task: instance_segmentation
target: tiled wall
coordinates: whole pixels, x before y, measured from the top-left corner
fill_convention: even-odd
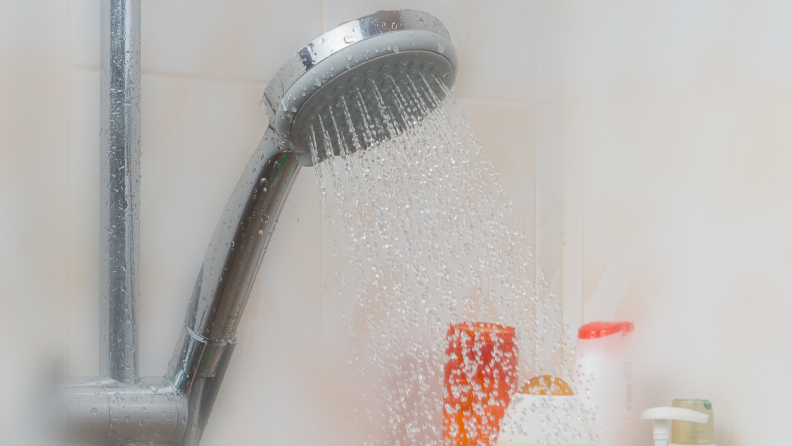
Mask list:
[[[786,444],[780,429],[792,392],[792,344],[787,326],[792,318],[792,256],[792,197],[792,4],[781,2],[698,1],[644,2],[617,1],[545,4],[539,47],[539,103],[551,106],[554,117],[549,127],[539,121],[538,129],[558,128],[563,149],[574,158],[575,184],[582,203],[582,319],[627,319],[635,322],[635,409],[668,404],[672,398],[708,398],[714,403],[717,445]],[[650,444],[647,422],[638,421],[640,445]]]
[[[595,2],[491,0],[487,1],[239,0],[227,1],[143,0],[143,94],[140,354],[142,375],[161,375],[173,348],[199,264],[226,200],[266,127],[266,115],[257,103],[269,78],[288,56],[314,37],[344,21],[382,9],[413,8],[433,13],[448,27],[461,59],[455,93],[481,138],[519,212],[568,327],[596,319],[627,319],[636,322],[636,409],[669,404],[674,397],[710,398],[715,404],[718,445],[780,444],[786,403],[792,398],[792,348],[785,328],[792,315],[790,268],[792,116],[792,8],[776,2]],[[0,333],[8,342],[3,379],[32,384],[50,351],[66,352],[66,372],[73,375],[98,373],[99,0],[0,0],[0,306]],[[240,341],[203,444],[354,444],[355,425],[338,409],[349,403],[327,328],[330,303],[319,285],[330,277],[315,180],[309,168],[299,177],[263,265],[239,331]],[[649,426],[638,420],[636,445],[650,445]],[[2,416],[15,407],[0,403],[0,431],[18,429]],[[0,393],[9,402],[27,387],[20,385]]]

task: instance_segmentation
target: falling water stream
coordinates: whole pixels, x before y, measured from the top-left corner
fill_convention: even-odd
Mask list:
[[[538,270],[533,249],[493,166],[451,92],[435,79],[420,79],[383,91],[372,87],[368,102],[360,93],[354,103],[343,101],[328,109],[311,128],[310,137],[326,228],[337,275],[333,287],[347,303],[343,321],[350,345],[350,359],[360,408],[354,408],[364,445],[443,445],[443,368],[446,361],[447,333],[450,324],[466,321],[489,322],[516,328],[520,383],[542,373],[566,378],[559,356],[563,354],[563,331],[557,299],[544,298],[548,287]],[[474,444],[492,444],[491,437]]]

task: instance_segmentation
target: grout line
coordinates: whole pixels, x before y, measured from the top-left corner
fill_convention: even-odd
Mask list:
[[[319,232],[320,243],[319,248],[319,253],[320,257],[319,268],[320,284],[319,282],[320,294],[319,304],[320,352],[322,349],[322,344],[321,340],[324,334],[325,321],[324,316],[324,305],[326,296],[325,269],[325,246],[324,244],[326,235],[324,225],[325,217],[321,199],[316,204],[319,208],[319,215],[320,219]],[[320,0],[320,33],[322,36],[325,32],[325,22],[326,0]],[[320,367],[324,366],[324,355],[320,355]],[[326,383],[323,374],[322,385],[324,389]],[[323,425],[319,434],[324,434],[325,429]],[[313,169],[320,169],[320,165],[316,165]]]
[[[72,195],[73,191],[72,184],[72,179],[73,175],[72,168],[73,155],[72,138],[72,107],[73,95],[72,74],[70,70],[67,75],[68,79],[67,114],[67,127],[68,167],[66,170],[68,176],[67,187],[67,199],[66,210],[68,225],[67,238],[68,282],[68,290],[66,294],[68,301],[66,308],[68,313],[61,319],[67,323],[66,332],[68,335],[67,348],[60,366],[64,376],[72,376],[68,372],[72,370],[71,365],[71,354],[73,339],[71,315],[72,311],[74,284],[74,269],[72,261],[74,250],[72,211],[73,205]],[[68,58],[70,65],[72,61],[72,17],[73,1],[70,1],[68,7],[68,15],[66,20],[68,32]]]
[[[540,243],[539,238],[540,213],[539,198],[539,174],[540,168],[539,164],[540,144],[540,139],[539,134],[542,122],[538,106],[534,106],[536,128],[534,134],[534,235],[535,257],[534,261],[535,265],[534,271],[535,277],[534,281],[537,288],[537,293],[539,293],[539,277],[540,273],[539,256]],[[534,35],[533,41],[534,47],[534,95],[535,99],[538,89],[537,67],[538,61],[537,43],[538,35]],[[534,351],[539,352],[539,342],[538,337],[534,341]],[[502,101],[501,105],[519,105],[511,101]],[[538,361],[535,361],[534,369],[534,375],[538,375],[540,371],[537,368]],[[538,360],[538,353],[535,354]],[[537,322],[537,329],[539,328]]]
[[[237,84],[252,85],[266,87],[267,83],[268,82],[239,79],[191,75],[171,73],[147,71],[141,71],[141,77],[154,77],[172,79],[197,81],[206,82],[229,83]],[[99,67],[92,66],[72,65],[72,71],[83,72],[97,73],[100,71]]]
[[[143,71],[142,76],[156,77],[174,79],[199,81],[208,82],[229,83],[251,85],[266,87],[267,82],[247,80],[242,79],[224,78],[180,74]]]
[[[534,243],[534,284],[536,291],[538,301],[542,301],[539,279],[540,275],[539,254],[540,247],[539,238],[539,222],[540,208],[538,199],[539,197],[539,172],[540,168],[539,163],[539,118],[537,109],[536,123],[537,121],[537,130],[534,134],[534,229],[533,237]],[[538,368],[539,358],[538,352],[539,348],[538,332],[537,336],[534,340],[534,376],[538,376],[540,372]],[[535,323],[537,331],[540,329],[538,320]],[[538,310],[536,313],[538,318]]]
[[[99,67],[89,66],[75,65],[71,65],[71,67],[72,71],[83,72],[90,72],[97,73],[100,71]]]
[[[586,297],[585,288],[585,216],[585,189],[581,188],[582,190],[583,197],[581,197],[581,223],[580,227],[581,235],[581,256],[580,260],[581,288],[581,294],[580,298],[581,304],[581,318],[580,320],[581,324],[585,324],[585,295]]]

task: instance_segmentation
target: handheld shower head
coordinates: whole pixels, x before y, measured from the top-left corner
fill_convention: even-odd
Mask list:
[[[236,332],[246,301],[291,185],[302,165],[310,166],[331,156],[363,149],[396,136],[434,109],[447,91],[439,82],[450,88],[456,78],[457,56],[446,29],[435,17],[417,10],[383,11],[345,23],[315,39],[290,58],[269,83],[260,102],[269,115],[269,126],[238,183],[215,231],[200,270],[167,377],[176,392],[189,398],[189,418],[180,444],[194,446],[199,441],[232,354],[236,340]]]
[[[344,23],[313,40],[290,58],[270,81],[262,98],[262,106],[266,108],[271,125],[280,137],[291,143],[302,164],[312,165],[311,143],[321,148],[325,142],[331,146],[318,151],[318,161],[324,159],[330,151],[340,155],[343,144],[351,151],[370,146],[393,135],[407,126],[399,109],[408,101],[422,102],[424,107],[410,110],[415,117],[437,105],[430,96],[444,97],[444,91],[436,82],[443,82],[449,89],[456,79],[457,55],[446,28],[433,15],[413,10],[379,11],[380,12]],[[366,132],[366,127],[377,126],[385,127],[386,115],[393,117],[389,132]]]
[[[115,376],[94,378],[62,387],[70,436],[92,443],[154,441],[170,441],[185,446],[198,446],[236,345],[236,332],[248,297],[290,189],[302,165],[313,165],[331,156],[364,149],[397,136],[436,108],[456,79],[457,56],[446,29],[435,17],[417,10],[382,11],[342,24],[312,41],[289,59],[268,84],[261,102],[269,117],[269,125],[235,188],[210,241],[189,302],[183,326],[164,381],[159,377],[117,382]],[[133,13],[118,28],[139,20]],[[127,419],[123,427],[112,422],[118,417]],[[132,404],[116,404],[126,396]]]

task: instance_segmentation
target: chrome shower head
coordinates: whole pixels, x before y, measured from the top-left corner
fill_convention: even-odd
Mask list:
[[[322,161],[330,149],[335,155],[343,152],[342,146],[351,151],[369,146],[394,136],[409,125],[403,118],[405,107],[414,118],[433,109],[445,94],[440,82],[450,89],[456,78],[457,56],[447,30],[437,18],[426,13],[409,10],[380,11],[342,24],[310,42],[286,62],[268,84],[261,102],[267,110],[271,127],[285,140],[291,143],[302,164],[312,165],[311,145],[318,146],[317,160]]]

